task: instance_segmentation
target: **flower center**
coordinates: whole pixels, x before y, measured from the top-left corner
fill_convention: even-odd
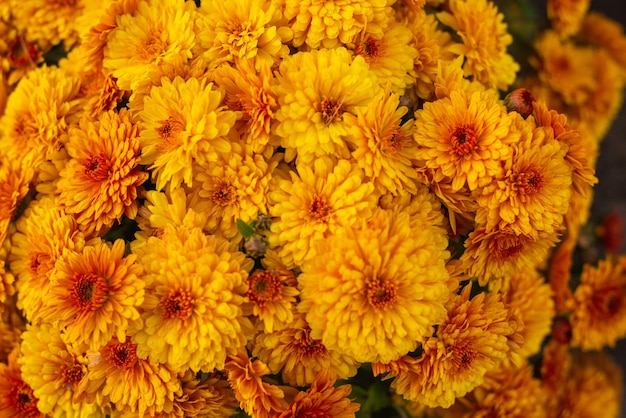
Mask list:
[[[107,179],[109,176],[110,171],[112,167],[112,164],[104,153],[90,157],[84,164],[84,172],[87,177],[96,182],[101,182]]]
[[[335,100],[324,97],[322,101],[320,106],[320,110],[322,114],[322,119],[324,123],[328,125],[332,122],[340,120],[345,110],[343,107],[343,99],[339,103]]]
[[[309,217],[314,220],[321,222],[325,222],[328,217],[330,213],[330,207],[327,203],[325,198],[321,196],[317,195],[313,199],[309,206]]]
[[[257,271],[249,277],[249,288],[247,294],[250,301],[258,305],[262,306],[267,302],[272,302],[280,300],[282,297],[281,291],[282,287],[279,277],[270,271],[265,270],[263,271]]]
[[[355,49],[355,53],[364,57],[365,61],[369,63],[376,60],[376,58],[380,56],[382,52],[382,49],[377,40],[373,39],[368,39],[368,40],[357,45]]]
[[[160,153],[166,153],[182,145],[179,134],[183,131],[185,127],[181,120],[183,118],[176,118],[171,115],[168,119],[160,121],[160,126],[156,130],[158,135],[161,139],[157,146],[157,151]]]
[[[211,197],[214,202],[218,205],[223,206],[227,206],[235,202],[236,198],[236,191],[234,187],[230,184],[223,182],[217,186]]]
[[[177,289],[171,291],[160,303],[163,315],[166,320],[175,318],[183,320],[189,317],[193,310],[194,302],[190,292]]]
[[[167,42],[163,39],[163,31],[159,29],[154,29],[150,31],[150,32],[144,42],[137,49],[137,55],[146,61],[152,61],[159,55],[167,48]]]
[[[366,282],[367,297],[369,304],[376,309],[385,309],[392,305],[397,299],[396,287],[392,282],[382,279],[373,279]]]
[[[624,301],[623,290],[618,287],[614,287],[610,288],[602,289],[593,294],[592,299],[592,308],[595,312],[597,317],[608,319],[613,318],[617,313],[621,311]]]
[[[523,172],[517,173],[512,174],[512,182],[515,188],[520,195],[531,196],[540,192],[542,188],[544,181],[543,177],[538,170],[530,169]]]
[[[128,369],[134,366],[137,362],[136,345],[130,342],[123,343],[119,343],[108,346],[109,353],[109,357],[111,361],[115,366],[119,368]]]
[[[51,255],[44,253],[38,252],[30,254],[30,265],[29,265],[31,273],[34,275],[42,276],[52,269],[54,263],[51,259]]]
[[[405,139],[404,134],[400,131],[399,126],[395,125],[386,129],[381,142],[382,146],[382,150],[387,154],[394,154],[401,151],[403,148],[403,144]]]
[[[8,41],[8,56],[9,64],[14,68],[20,68],[29,64],[35,66],[39,58],[39,50],[36,44],[28,42],[23,36],[18,36]]]
[[[107,281],[102,277],[93,273],[89,273],[78,276],[75,280],[73,292],[73,298],[76,305],[84,312],[94,311],[100,308],[106,301],[109,295],[109,290]]]
[[[41,415],[37,408],[37,399],[32,390],[26,383],[20,382],[20,384],[13,389],[10,396],[8,398],[14,401],[14,408],[21,413],[21,416],[41,416]]]
[[[514,257],[521,253],[524,247],[524,243],[520,237],[514,234],[508,233],[500,233],[495,239],[495,255],[498,259],[502,260],[506,260],[510,258]]]
[[[83,367],[78,363],[73,363],[65,367],[62,374],[63,375],[64,383],[72,389],[81,381],[84,376]]]
[[[477,143],[478,141],[478,137],[475,132],[474,127],[470,125],[463,125],[456,128],[450,137],[451,151],[456,157],[463,157],[473,153],[478,147]]]
[[[308,325],[302,329],[297,331],[296,335],[294,337],[294,341],[290,343],[295,349],[295,351],[300,359],[305,358],[319,358],[319,356],[327,353],[327,350],[320,340],[312,339],[310,335],[311,330]]]
[[[470,343],[466,342],[461,342],[449,348],[450,360],[454,367],[458,371],[463,371],[469,369],[472,365],[476,359],[477,353],[472,348]]]

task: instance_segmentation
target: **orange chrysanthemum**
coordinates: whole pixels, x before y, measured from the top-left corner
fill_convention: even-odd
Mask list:
[[[293,312],[296,302],[296,298],[299,294],[298,290],[291,282],[294,280],[293,275],[290,271],[282,272],[278,270],[270,269],[266,270],[257,270],[248,277],[248,285],[247,298],[253,305],[253,314],[262,321],[264,332],[269,333],[282,329],[293,324],[294,317]]]
[[[28,194],[30,183],[33,177],[34,173],[32,169],[22,169],[14,164],[7,160],[0,165],[0,246],[2,245],[9,231],[9,225],[21,201]],[[1,298],[0,301],[5,301]]]
[[[18,362],[19,349],[17,348],[9,355],[8,364],[0,363],[0,415],[7,417],[34,418],[45,418],[46,415],[38,410],[38,400],[30,386],[22,380],[20,369]]]
[[[104,242],[85,247],[81,253],[69,253],[55,263],[55,268],[51,276],[50,292],[46,297],[41,314],[44,321],[57,324],[64,329],[66,337],[69,342],[85,343],[94,351],[103,346],[115,335],[122,341],[129,326],[139,319],[139,313],[137,309],[143,301],[144,291],[144,284],[140,277],[142,270],[140,265],[135,264],[136,256],[132,254],[124,258],[125,246],[124,240],[117,240],[111,248]]]
[[[452,179],[452,190],[458,192],[466,183],[470,190],[477,189],[479,182],[487,182],[493,177],[502,173],[501,162],[509,158],[512,153],[508,144],[515,141],[520,135],[510,129],[514,118],[506,113],[506,108],[487,93],[477,92],[469,95],[462,91],[452,91],[450,97],[424,104],[424,108],[416,112],[415,119],[416,128],[414,138],[418,144],[417,159],[422,160],[425,167],[433,170],[434,181],[441,182],[448,178]]]
[[[140,148],[139,139],[139,127],[131,121],[130,113],[122,109],[122,112],[109,111],[101,115],[98,120],[93,122],[83,118],[79,127],[70,129],[67,149],[71,159],[61,171],[57,187],[60,202],[68,213],[76,214],[76,218],[82,229],[88,232],[100,230],[112,226],[115,221],[120,221],[123,215],[133,220],[137,213],[137,188],[148,178],[148,174],[138,169]]]

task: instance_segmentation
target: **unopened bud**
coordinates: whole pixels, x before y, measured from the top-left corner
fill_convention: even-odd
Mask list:
[[[504,104],[509,112],[515,111],[521,114],[525,120],[533,111],[533,105],[536,100],[529,90],[524,88],[520,88],[513,91],[506,96],[504,100]]]

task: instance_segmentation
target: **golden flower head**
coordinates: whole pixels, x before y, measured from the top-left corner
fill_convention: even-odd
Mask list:
[[[269,333],[285,328],[292,325],[294,320],[293,312],[296,302],[296,298],[300,293],[293,283],[288,283],[293,280],[293,272],[276,270],[271,268],[266,270],[257,270],[248,277],[248,285],[247,298],[253,305],[253,314],[262,321],[264,332]]]
[[[215,368],[222,369],[227,355],[234,354],[244,346],[252,331],[252,324],[243,314],[242,308],[247,290],[247,271],[251,266],[242,253],[231,251],[229,242],[219,237],[204,235],[200,228],[186,228],[167,225],[161,237],[152,237],[136,251],[145,270],[145,299],[140,309],[144,326],[133,335],[133,340],[138,344],[137,353],[142,358],[148,357],[152,362],[166,363],[175,370],[211,371]]]
[[[302,301],[298,308],[304,312],[312,330],[311,337],[322,341],[327,348],[351,356],[358,362],[389,362],[417,348],[419,342],[432,333],[433,325],[439,322],[445,313],[444,306],[449,294],[446,283],[448,275],[443,262],[449,254],[425,223],[410,222],[408,213],[378,210],[371,219],[345,228],[329,238],[316,242],[316,256],[302,265],[302,273],[298,278]]]
[[[279,106],[276,116],[278,123],[276,133],[280,138],[280,145],[286,148],[286,160],[293,160],[297,154],[299,160],[310,161],[322,155],[335,154],[343,158],[349,158],[349,152],[345,141],[348,131],[344,118],[346,112],[356,115],[356,110],[364,107],[375,98],[378,88],[378,81],[363,57],[358,55],[353,58],[344,47],[334,49],[313,50],[309,52],[300,52],[286,58],[280,65],[280,72],[276,89]]]
[[[87,119],[82,119],[79,127],[70,129],[69,140],[66,146],[71,159],[61,171],[57,187],[60,203],[68,213],[74,214],[82,229],[89,232],[111,227],[115,221],[120,221],[123,215],[133,220],[137,213],[137,188],[148,178],[148,174],[139,170],[138,166],[140,158],[139,127],[131,121],[130,113],[122,109],[122,112],[109,111],[101,115],[97,121],[93,122]]]
[[[231,151],[231,145],[227,137],[238,117],[237,113],[222,108],[223,92],[215,88],[212,83],[206,83],[206,79],[199,80],[194,77],[186,81],[181,77],[177,77],[172,81],[166,78],[162,79],[162,85],[154,87],[144,99],[144,109],[138,114],[143,126],[140,135],[142,151],[142,164],[148,164],[156,181],[157,189],[162,191],[166,186],[173,190],[182,184],[192,185],[193,174],[192,167],[194,162],[215,161],[220,153],[226,154]]]
[[[0,247],[8,234],[10,225],[21,201],[25,198],[29,191],[30,183],[34,175],[34,171],[29,168],[22,168],[13,162],[6,160],[0,166]]]
[[[309,164],[301,163],[297,166],[298,174],[290,172],[291,180],[283,179],[279,180],[277,186],[270,192],[270,214],[273,218],[269,240],[271,246],[277,247],[278,254],[290,268],[299,265],[315,256],[314,242],[327,238],[336,233],[343,226],[347,227],[369,217],[376,202],[373,184],[365,180],[362,170],[347,160],[340,160],[335,163],[330,157],[323,157]]]
[[[446,177],[452,179],[452,190],[457,191],[467,184],[470,190],[476,189],[480,181],[485,182],[502,172],[501,162],[509,158],[511,154],[509,143],[514,142],[519,135],[509,129],[514,119],[506,112],[506,108],[490,95],[482,92],[475,92],[470,95],[462,91],[452,91],[450,97],[424,104],[424,108],[415,113],[415,123],[416,127],[414,137],[419,146],[415,157],[423,162],[426,167],[434,170],[434,181],[443,181]]]
[[[626,257],[620,257],[614,260],[601,260],[596,268],[585,263],[580,279],[580,283],[576,289],[569,305],[571,311],[570,320],[572,327],[572,346],[579,347],[585,350],[599,350],[606,346],[614,346],[617,340],[626,336]]]
[[[438,19],[444,24],[455,30],[462,40],[463,44],[454,44],[449,47],[450,52],[465,56],[464,70],[466,75],[471,75],[487,87],[505,90],[515,79],[519,66],[507,52],[507,47],[513,42],[513,38],[507,31],[507,26],[503,21],[504,17],[498,10],[495,4],[488,0],[450,0],[449,5],[449,12],[442,12],[437,14]]]
[[[33,389],[22,379],[19,363],[18,365],[19,348],[16,348],[9,356],[8,363],[0,362],[0,411],[8,417],[33,418],[46,418],[45,414],[39,411],[38,406],[39,399],[34,395]]]

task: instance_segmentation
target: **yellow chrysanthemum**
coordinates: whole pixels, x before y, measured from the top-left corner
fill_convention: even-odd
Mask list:
[[[311,328],[311,338],[320,339],[328,349],[351,356],[358,362],[388,362],[414,350],[423,339],[432,334],[433,326],[445,316],[444,305],[449,295],[446,283],[448,276],[444,263],[448,253],[425,222],[411,221],[407,213],[378,210],[369,221],[361,221],[351,227],[345,227],[331,237],[316,242],[316,256],[302,265],[302,273],[298,278],[302,301],[299,306]]]
[[[104,242],[85,247],[81,253],[68,253],[58,260],[51,275],[50,291],[46,297],[43,308],[40,314],[44,321],[56,324],[64,330],[68,342],[86,344],[94,351],[103,346],[115,335],[122,340],[128,329],[139,317],[138,306],[143,302],[144,292],[144,283],[139,278],[142,271],[141,267],[134,263],[137,256],[131,255],[124,257],[125,245],[123,240],[117,240],[111,248]]]
[[[240,241],[241,236],[237,228],[236,221],[240,219],[245,222],[249,222],[256,218],[259,213],[267,213],[267,197],[270,187],[270,182],[275,165],[274,161],[267,161],[262,155],[253,153],[251,147],[232,142],[231,144],[232,153],[218,156],[217,160],[200,164],[195,168],[194,187],[195,200],[192,208],[197,212],[206,213],[208,217],[206,229],[212,233],[220,234],[229,240]]]
[[[411,31],[405,25],[392,20],[381,38],[372,36],[367,30],[357,35],[355,41],[348,46],[355,55],[363,56],[370,69],[377,77],[381,87],[389,86],[392,92],[402,94],[406,88],[414,83],[414,79],[410,74],[414,66],[414,61],[418,55],[418,51],[411,42],[413,37]]]
[[[290,33],[278,28],[282,18],[281,13],[270,0],[240,0],[228,1],[210,0],[201,3],[197,25],[198,50],[202,55],[208,66],[213,68],[223,64],[234,64],[242,60],[253,60],[257,68],[263,65],[271,66],[289,52],[288,47],[281,42],[290,38]]]
[[[366,28],[374,36],[381,38],[392,11],[387,0],[334,0],[329,2],[318,0],[284,0],[284,17],[290,20],[290,26],[293,31],[293,46],[298,47],[304,44],[313,49],[318,47],[331,48],[351,42],[356,35]]]
[[[103,67],[116,77],[118,86],[124,90],[134,90],[149,71],[165,63],[170,63],[178,59],[185,61],[192,57],[191,51],[195,44],[194,23],[194,3],[181,0],[150,0],[139,2],[136,9],[132,7],[124,8],[126,13],[116,16],[117,26],[107,33],[107,42],[104,50]]]
[[[482,228],[478,228],[469,234],[468,239],[464,242],[465,250],[461,258],[468,267],[468,275],[477,278],[482,287],[491,279],[505,279],[527,267],[532,268],[536,267],[546,260],[550,248],[554,246],[558,240],[558,233],[541,231],[536,237],[520,234],[510,229],[499,229],[489,232]]]
[[[142,124],[141,138],[142,154],[142,164],[148,164],[155,178],[158,190],[163,190],[167,185],[171,191],[183,183],[192,185],[192,162],[216,161],[219,153],[228,153],[232,149],[227,137],[239,114],[224,109],[221,105],[223,97],[222,91],[215,89],[212,83],[192,78],[186,81],[178,76],[172,81],[164,78],[162,86],[153,88],[144,100],[144,110],[138,114]]]
[[[553,27],[562,38],[566,38],[577,33],[581,26],[583,20],[588,12],[591,0],[547,0],[547,15]]]
[[[392,388],[406,399],[419,402],[431,407],[449,408],[457,397],[463,396],[481,384],[486,373],[497,368],[509,350],[509,338],[515,331],[509,320],[509,314],[499,295],[480,293],[470,300],[471,284],[462,289],[461,294],[452,298],[447,307],[447,317],[440,323],[434,336],[426,339],[416,355],[407,355],[388,364],[374,366],[375,374],[389,372],[386,378],[395,378],[392,383]]]
[[[287,406],[287,402],[285,399],[285,393],[278,386],[270,384],[262,380],[263,375],[271,374],[268,368],[261,360],[253,360],[248,357],[247,353],[243,350],[235,356],[230,356],[225,365],[225,369],[228,374],[228,380],[242,409],[251,416],[257,418],[274,418],[280,414]]]
[[[0,247],[7,236],[11,222],[19,204],[29,191],[29,184],[33,178],[34,173],[32,169],[28,168],[23,169],[9,160],[4,160],[0,166]],[[0,297],[0,303],[5,300]]]
[[[139,125],[132,123],[129,111],[122,110],[118,113],[112,110],[101,115],[95,122],[82,118],[80,126],[70,129],[68,142],[66,147],[71,158],[65,167],[61,170],[57,188],[60,203],[68,213],[74,214],[82,229],[88,232],[101,230],[111,227],[115,221],[120,221],[123,215],[133,220],[137,213],[137,188],[148,178],[148,174],[137,169],[140,158]]]
[[[27,39],[32,42],[36,42],[42,45],[53,46],[63,41],[65,48],[69,49],[78,39],[76,20],[81,14],[85,6],[86,0],[57,1],[49,0],[9,0],[13,24],[24,31]]]
[[[132,338],[138,344],[137,353],[142,358],[148,357],[153,362],[166,363],[176,370],[210,371],[215,368],[222,369],[227,355],[235,354],[245,345],[247,337],[251,335],[252,325],[247,317],[243,316],[242,308],[247,289],[247,272],[250,268],[251,260],[246,261],[244,254],[231,251],[229,242],[218,237],[204,235],[200,228],[177,228],[167,225],[161,238],[152,237],[137,251],[139,259],[145,270],[145,299],[141,309],[144,326]]]
[[[545,391],[540,380],[533,377],[533,368],[527,365],[519,368],[503,368],[486,374],[484,383],[471,393],[460,399],[449,409],[441,411],[443,418],[477,418],[496,417],[519,418],[545,418],[549,416],[546,406],[548,396]]]
[[[69,125],[79,120],[81,102],[77,98],[80,86],[78,77],[71,76],[60,68],[44,66],[30,72],[21,81],[9,97],[4,114],[0,120],[0,154],[9,160],[20,161],[22,167],[32,167],[36,169],[40,163],[51,157],[66,140],[65,136]]]
[[[626,336],[626,257],[621,257],[615,260],[603,260],[595,267],[585,264],[580,278],[580,282],[569,305],[571,311],[570,320],[572,327],[572,346],[580,347],[584,350],[599,350],[606,346],[614,346],[617,340]]]
[[[250,61],[240,61],[235,68],[227,65],[219,67],[213,74],[217,84],[225,90],[225,103],[228,108],[234,111],[241,111],[242,117],[236,122],[235,126],[243,140],[252,147],[253,152],[265,154],[264,150],[273,151],[273,147],[268,147],[275,115],[278,105],[273,87],[274,79],[271,68],[268,64],[261,64],[255,70]]]
[[[360,409],[360,405],[352,401],[349,397],[352,387],[348,384],[335,386],[335,380],[327,370],[317,373],[310,387],[304,392],[299,392],[291,403],[277,418],[303,417],[314,416],[340,418],[355,418],[355,412]]]
[[[28,320],[33,323],[38,323],[41,319],[41,309],[44,303],[44,299],[50,290],[50,274],[56,262],[65,251],[81,251],[85,242],[85,238],[74,218],[66,213],[54,200],[47,198],[32,203],[24,214],[17,222],[17,232],[12,235],[12,248],[8,258],[12,273],[17,277],[16,286],[18,293],[17,306],[21,309]]]
[[[287,327],[292,325],[294,320],[293,312],[299,292],[295,285],[294,275],[289,271],[283,271],[271,268],[267,270],[257,270],[248,277],[248,284],[247,299],[253,306],[253,314],[259,318],[263,324],[263,329],[265,333],[270,333]]]
[[[88,374],[81,382],[74,393],[74,399],[94,398],[101,407],[107,407],[110,403],[114,404],[117,411],[128,413],[132,416],[154,416],[159,413],[171,413],[174,408],[173,404],[176,395],[182,392],[181,384],[175,371],[165,365],[152,362],[138,356],[137,351],[137,345],[129,341],[121,342],[114,338],[97,352],[87,352],[88,368]]]
[[[345,122],[350,128],[348,139],[355,147],[352,155],[358,166],[364,170],[365,174],[382,193],[386,191],[394,193],[402,189],[415,194],[416,189],[415,182],[417,175],[414,168],[416,144],[413,138],[413,121],[401,122],[407,111],[407,107],[399,106],[400,100],[399,94],[395,93],[390,94],[388,90],[381,90],[370,104],[364,110],[357,110],[357,116],[350,114],[345,114]]]
[[[30,386],[22,380],[20,369],[18,362],[19,349],[17,347],[10,355],[7,363],[0,363],[0,414],[6,417],[35,418],[44,418],[47,416],[38,410],[38,400]]]
[[[304,318],[304,314],[300,314],[286,328],[272,332],[259,333],[254,341],[253,355],[265,363],[273,374],[280,374],[284,382],[293,386],[305,386],[312,383],[317,373],[323,370],[328,371],[332,379],[346,379],[356,374],[359,364],[350,357],[327,349],[322,342],[311,337],[311,330]]]
[[[594,76],[594,54],[592,48],[577,45],[572,41],[562,41],[554,31],[545,31],[535,42],[534,46],[538,56],[531,60],[531,64],[538,70],[539,79],[562,97],[566,105],[574,106],[583,104],[597,87],[597,81]]]
[[[437,14],[438,19],[444,24],[455,30],[462,40],[463,44],[454,44],[449,47],[450,52],[465,56],[464,70],[466,75],[470,75],[488,87],[506,90],[508,86],[514,82],[519,66],[507,52],[507,47],[512,43],[513,38],[507,31],[507,26],[503,21],[504,17],[498,10],[494,3],[488,0],[450,0],[449,5],[449,12],[442,12]]]
[[[47,324],[36,326],[31,326],[22,334],[21,355],[18,361],[21,366],[22,379],[30,385],[39,401],[37,406],[40,411],[46,414],[52,413],[56,416],[75,416],[104,417],[105,415],[96,404],[84,402],[73,402],[72,395],[82,380],[86,379],[87,369],[87,360],[82,354],[80,346],[75,346],[67,344],[57,327]]]
[[[269,212],[273,219],[268,239],[271,246],[277,248],[278,254],[290,268],[301,265],[304,261],[312,258],[316,255],[313,243],[327,238],[333,235],[342,227],[348,227],[363,219],[368,218],[376,204],[376,197],[373,184],[365,181],[363,173],[355,164],[345,160],[339,160],[336,164],[328,157],[323,157],[310,164],[298,163],[298,174],[290,172],[291,180],[281,179],[268,197],[271,203]]]
[[[378,80],[362,56],[353,57],[344,47],[330,50],[314,50],[310,52],[300,52],[286,58],[280,65],[279,83],[276,89],[279,106],[276,116],[279,123],[275,131],[280,138],[280,145],[286,148],[286,160],[293,160],[297,154],[299,160],[309,162],[317,157],[331,153],[346,159],[350,156],[345,140],[348,130],[343,115],[347,112],[356,115],[356,110],[367,106],[374,98],[378,90]]]
[[[477,199],[479,206],[475,221],[490,231],[497,227],[501,229],[509,228],[516,233],[537,237],[540,231],[552,232],[561,230],[563,223],[563,217],[568,210],[571,196],[572,170],[565,158],[567,150],[559,141],[554,139],[551,130],[542,127],[534,128],[521,121],[522,137],[520,141],[512,145],[512,157],[503,162],[504,171],[479,190]]]
[[[427,168],[434,170],[434,181],[440,181],[451,177],[453,191],[459,191],[466,183],[470,190],[477,189],[479,182],[487,182],[493,177],[502,173],[501,162],[509,158],[511,154],[509,145],[520,136],[517,132],[509,130],[514,118],[506,113],[506,108],[490,95],[482,92],[475,92],[469,95],[461,91],[452,91],[450,97],[424,104],[424,108],[417,111],[415,115],[415,123],[416,127],[414,137],[419,147],[415,158],[422,160]]]

